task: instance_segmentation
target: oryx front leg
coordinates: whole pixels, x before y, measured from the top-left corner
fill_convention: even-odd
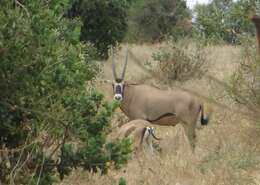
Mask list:
[[[188,123],[184,123],[183,125],[185,133],[187,137],[192,151],[196,150],[195,149],[195,124]]]

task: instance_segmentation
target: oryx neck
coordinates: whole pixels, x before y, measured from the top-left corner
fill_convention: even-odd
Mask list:
[[[125,82],[124,89],[123,100],[120,105],[121,110],[127,115],[128,115],[128,109],[130,106],[133,98],[133,94],[132,89],[130,84],[126,83]]]

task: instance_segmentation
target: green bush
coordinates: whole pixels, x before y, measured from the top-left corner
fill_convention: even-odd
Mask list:
[[[167,35],[171,35],[175,38],[179,38],[188,34],[191,28],[190,20],[191,18],[190,13],[186,5],[186,2],[182,0],[137,0],[131,7],[129,14],[129,30],[127,36],[127,40],[139,42],[144,42],[146,41],[151,42],[160,41],[163,37]]]
[[[228,0],[213,0],[212,2],[206,5],[200,5],[195,8],[196,17],[194,25],[196,35],[201,39],[202,38],[218,43],[223,41],[227,43],[234,44],[240,44],[240,36],[245,34],[252,35],[254,34],[254,27],[250,20],[250,15],[251,17],[255,6],[255,1],[253,0],[243,1],[245,0],[239,0],[235,2]]]
[[[202,47],[199,43],[195,42],[191,43],[189,38],[188,40],[184,40],[177,43],[173,41],[169,42],[166,46],[162,47],[159,52],[153,54],[153,59],[158,62],[159,68],[162,73],[166,78],[170,80],[185,81],[192,78],[196,78],[201,77],[206,70],[205,61],[206,63],[205,54],[203,51]]]
[[[87,170],[95,171],[99,168],[104,173],[109,169],[109,163],[113,163],[118,167],[126,163],[130,152],[130,143],[126,140],[113,143],[107,143],[106,138],[110,125],[110,119],[115,109],[119,105],[115,102],[109,103],[103,101],[103,96],[92,88],[91,83],[98,71],[98,66],[93,62],[92,58],[95,54],[93,46],[87,43],[81,43],[79,38],[81,23],[78,19],[64,19],[64,14],[69,6],[69,1],[65,0],[42,1],[38,0],[19,1],[1,0],[0,19],[0,87],[1,91],[0,100],[0,179],[2,184],[51,184],[57,179],[58,173],[61,179],[70,172],[73,168],[82,167]]]
[[[115,46],[117,43],[122,41],[126,33],[128,27],[127,22],[127,12],[129,7],[132,0],[75,0],[71,8],[68,13],[69,17],[81,17],[83,24],[81,31],[81,40],[85,41],[89,41],[93,43],[98,50],[98,54],[101,58],[108,59],[108,50],[111,46]]]

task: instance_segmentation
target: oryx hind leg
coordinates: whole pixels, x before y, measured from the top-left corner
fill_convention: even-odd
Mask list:
[[[195,136],[196,138],[195,133],[195,129],[196,125],[191,122],[187,123],[189,122],[187,122],[183,124],[184,130],[187,137],[192,151],[196,150],[195,149]]]

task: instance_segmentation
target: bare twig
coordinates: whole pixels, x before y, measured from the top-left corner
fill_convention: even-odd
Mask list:
[[[37,163],[36,168],[35,166],[34,172],[33,172],[29,182],[28,183],[28,184],[32,184],[31,183],[34,177],[39,166],[39,163]]]
[[[63,139],[61,145],[61,153],[60,160],[60,164],[57,165],[61,167],[63,166],[63,162],[64,158],[63,160],[64,154],[64,146],[67,138],[68,130],[68,126],[64,128],[67,130],[65,130]],[[60,175],[60,176],[61,181],[64,177],[64,175],[63,171],[58,170]]]
[[[15,3],[21,7],[26,13],[29,18],[30,16],[29,12],[26,7],[17,0],[15,0]]]
[[[14,175],[13,175],[15,171],[18,167],[20,163],[20,162],[25,150],[25,148],[23,148],[19,156],[18,160],[15,165],[13,169],[11,170],[10,175],[10,180],[12,185],[15,185],[14,180]],[[28,138],[27,136],[25,144],[26,142],[27,144],[28,140],[29,136]]]
[[[6,149],[8,148],[4,149],[0,149],[0,152],[6,152],[4,151],[13,152],[18,152],[25,149],[26,148],[30,147],[30,146],[35,144],[39,142],[40,141],[34,141],[28,144],[26,144],[18,148]]]
[[[18,173],[25,165],[32,155],[33,151],[35,147],[33,148],[32,149],[29,154],[28,154],[26,158],[20,166],[20,167],[15,170],[15,175],[14,173],[13,179],[15,179],[17,174],[18,174]]]
[[[43,154],[43,157],[40,171],[39,176],[37,182],[37,184],[35,185],[39,185],[41,176],[42,174],[43,169],[45,161],[45,157]]]
[[[68,134],[68,129],[69,131],[68,127],[68,125],[65,129],[64,135],[61,143],[58,144],[49,156],[48,158],[50,158],[56,153],[59,148],[65,144],[65,139],[67,138]]]

